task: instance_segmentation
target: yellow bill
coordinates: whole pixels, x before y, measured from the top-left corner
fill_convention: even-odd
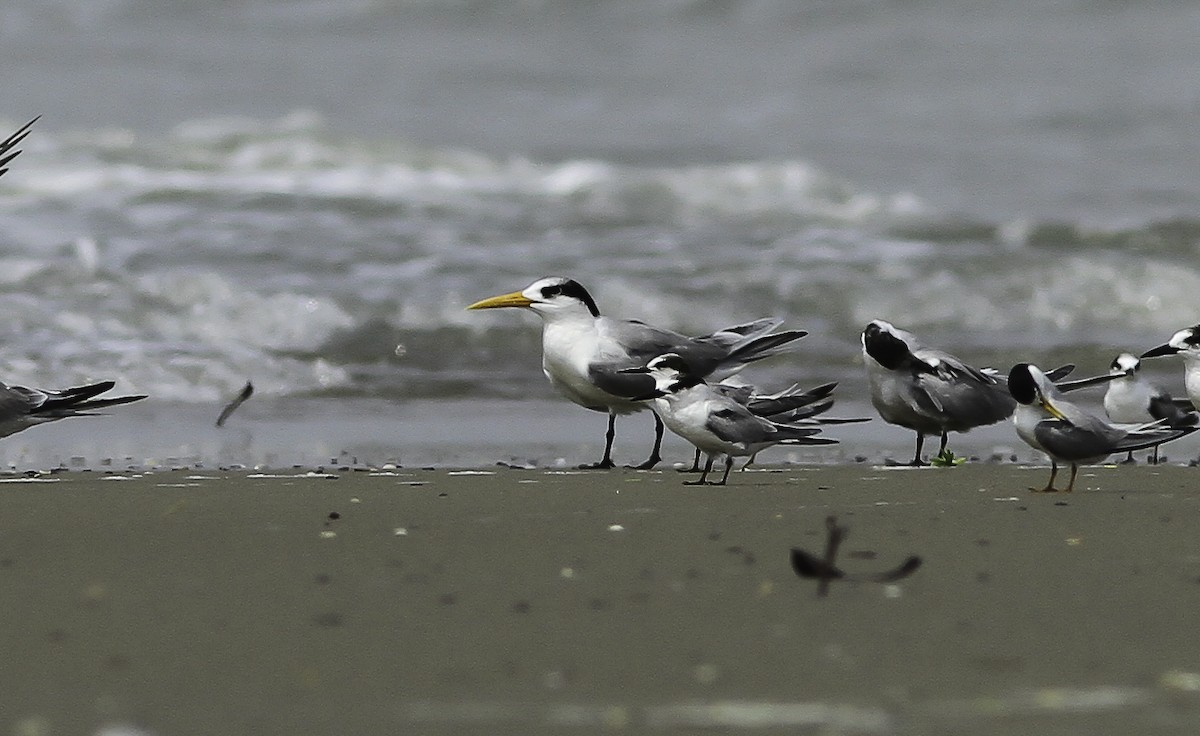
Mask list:
[[[506,294],[490,297],[471,304],[465,309],[472,310],[513,307],[529,307],[533,302],[518,291]]]
[[[1042,404],[1043,409],[1055,418],[1064,421],[1068,421],[1064,415],[1047,400],[1043,399]]]

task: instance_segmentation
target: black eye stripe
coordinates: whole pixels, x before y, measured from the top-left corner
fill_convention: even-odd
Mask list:
[[[593,316],[599,316],[600,312],[594,300],[584,287],[572,279],[568,279],[543,288],[543,298],[559,295],[567,296],[577,299],[585,305]],[[548,293],[548,289],[553,291]]]

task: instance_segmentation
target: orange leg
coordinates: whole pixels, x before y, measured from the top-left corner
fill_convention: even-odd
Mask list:
[[[1056,462],[1051,458],[1052,467],[1051,474],[1047,484],[1044,488],[1031,488],[1030,490],[1035,492],[1048,493],[1058,492],[1054,485],[1054,483],[1058,470]],[[1074,473],[1071,477],[1073,482]]]
[[[1071,467],[1071,474],[1068,486],[1064,492],[1072,492],[1074,484],[1078,470],[1078,465],[1072,462]]]

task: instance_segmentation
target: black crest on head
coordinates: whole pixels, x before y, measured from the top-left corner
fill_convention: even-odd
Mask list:
[[[542,299],[549,299],[557,295],[561,295],[577,299],[587,306],[592,316],[597,317],[601,315],[595,302],[585,288],[577,282],[571,279],[565,279],[543,287],[541,293]]]
[[[1013,366],[1008,377],[1008,384],[1009,392],[1016,401],[1024,405],[1029,405],[1034,403],[1037,397],[1037,388],[1028,363],[1020,363]]]
[[[704,383],[704,379],[694,373],[686,361],[676,353],[668,353],[654,359],[655,368],[667,368],[675,371],[679,374],[674,381],[666,389],[668,393],[674,393]]]
[[[1183,340],[1184,344],[1191,346],[1200,345],[1200,325],[1196,325],[1190,329],[1190,335]]]
[[[886,369],[895,370],[904,364],[909,358],[911,354],[908,346],[904,341],[887,331],[873,321],[865,329],[863,333],[863,344],[868,355]]]

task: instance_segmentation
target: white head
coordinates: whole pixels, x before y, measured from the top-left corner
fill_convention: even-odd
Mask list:
[[[684,360],[677,353],[667,353],[656,357],[649,362],[646,367],[648,372],[655,380],[657,387],[661,389],[666,389],[684,376],[689,374],[689,368]]]
[[[1129,353],[1122,353],[1115,358],[1110,365],[1109,371],[1109,375],[1127,377],[1134,377],[1140,370],[1140,359]]]
[[[515,307],[532,309],[545,318],[551,318],[567,316],[590,317],[594,318],[599,316],[599,310],[595,302],[583,286],[571,279],[563,277],[546,277],[535,282],[523,290],[488,298],[470,305],[466,309],[471,310]]]
[[[1182,354],[1188,360],[1200,359],[1200,324],[1176,332],[1167,343],[1151,349],[1142,354],[1141,358],[1157,357],[1167,355]]]
[[[684,359],[676,353],[665,353],[650,360],[645,367],[622,369],[620,373],[635,374],[647,374],[655,380],[655,390],[648,395],[637,398],[641,400],[666,396],[703,383],[702,379],[691,372],[690,368]]]

